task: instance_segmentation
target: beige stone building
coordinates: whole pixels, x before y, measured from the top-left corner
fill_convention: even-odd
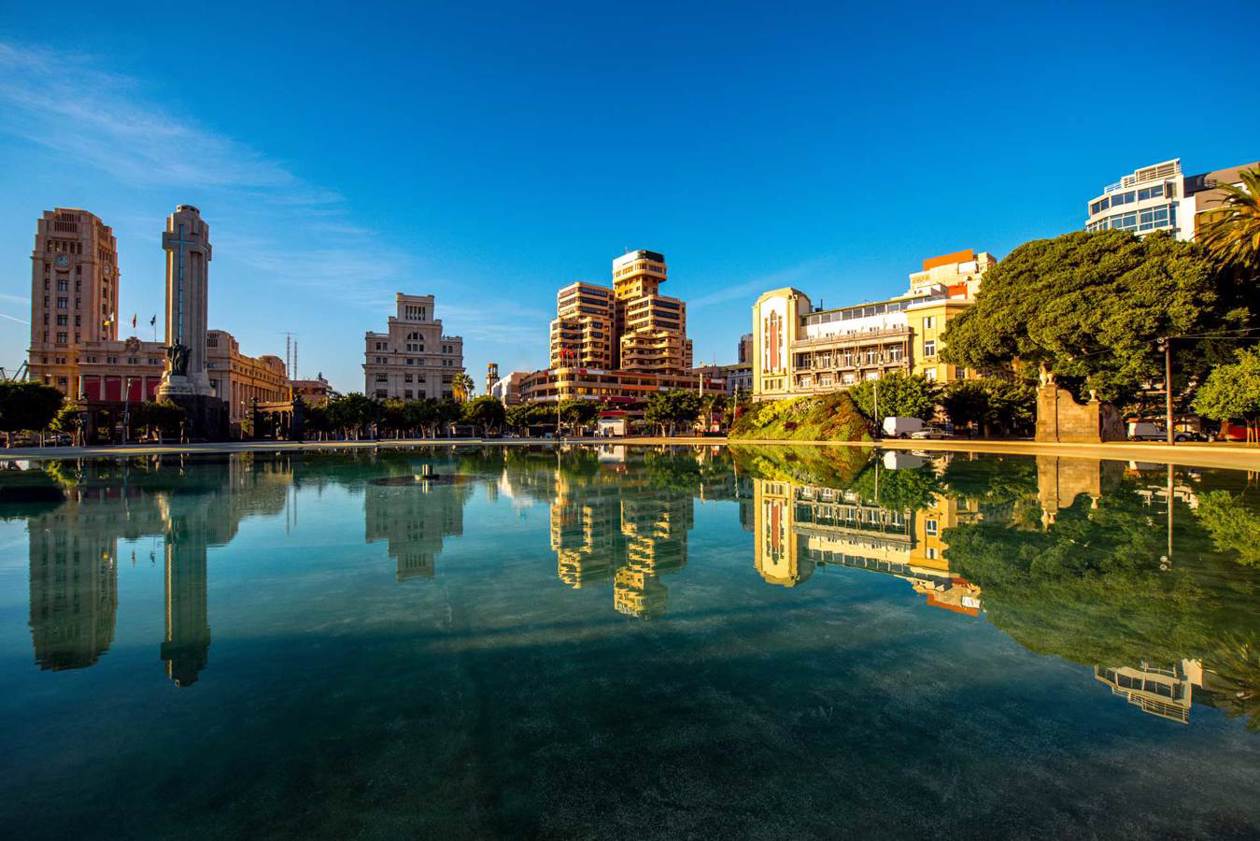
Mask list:
[[[251,416],[253,403],[283,402],[292,399],[291,383],[287,375],[285,362],[275,355],[252,357],[241,353],[238,342],[231,334],[221,330],[210,330],[207,334],[207,365],[212,394],[229,404],[230,423],[237,426]]]
[[[368,331],[365,336],[365,395],[382,399],[414,399],[454,397],[454,375],[464,372],[462,337],[443,335],[443,322],[435,317],[435,297],[398,293],[396,297],[397,314],[389,318],[386,333]]]
[[[294,396],[300,396],[307,406],[316,406],[321,407],[327,405],[333,394],[333,388],[320,372],[314,379],[298,379],[290,380],[290,387]]]
[[[496,380],[486,392],[505,405],[513,405],[522,402],[522,384],[529,373],[524,371],[512,371]]]
[[[32,258],[31,335],[28,356],[30,377],[56,387],[71,398],[85,397],[91,400],[143,400],[155,394],[166,360],[162,343],[135,338],[119,340],[118,302],[120,278],[116,240],[110,228],[91,212],[76,208],[57,208],[44,212],[38,221]]]
[[[895,298],[824,310],[813,306],[807,294],[793,287],[774,290],[761,294],[753,308],[753,392],[755,399],[776,399],[841,390],[863,380],[876,379],[893,372],[913,373],[941,383],[964,377],[966,372],[943,362],[940,357],[947,323],[974,303],[984,273],[997,262],[989,253],[966,250],[925,260],[922,270],[911,274],[909,291]]]

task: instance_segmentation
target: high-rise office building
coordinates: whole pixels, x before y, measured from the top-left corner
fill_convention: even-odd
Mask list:
[[[617,368],[617,334],[614,326],[615,312],[613,292],[607,288],[592,283],[578,282],[562,288],[557,294],[557,317],[550,324],[550,367],[555,368],[571,366],[604,369]]]
[[[550,325],[550,368],[527,375],[520,384],[524,401],[576,399],[638,401],[664,389],[689,388],[705,391],[723,390],[723,382],[713,379],[712,371],[692,371],[692,341],[686,337],[686,305],[681,299],[660,295],[660,285],[668,279],[664,254],[647,250],[632,250],[612,260],[612,288],[581,281],[562,288],[557,295],[557,316]]]
[[[613,289],[615,300],[615,325],[618,339],[618,367],[624,370],[647,373],[676,373],[690,368],[692,361],[692,343],[686,336],[686,305],[681,299],[659,295],[659,286],[667,280],[667,269],[663,253],[636,249],[613,260]]]

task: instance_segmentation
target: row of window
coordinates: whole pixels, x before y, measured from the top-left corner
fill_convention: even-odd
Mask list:
[[[804,320],[805,324],[820,324],[903,311],[913,302],[909,300],[901,300],[862,305],[846,308],[816,313],[805,316]]]
[[[798,368],[854,367],[859,364],[895,363],[904,360],[904,348],[900,346],[893,346],[884,351],[872,350],[853,352],[838,353],[833,356],[829,354],[808,355],[804,354],[798,356]]]
[[[1090,207],[1090,215],[1095,215],[1108,208],[1121,206],[1139,201],[1145,201],[1153,199],[1172,198],[1171,184],[1167,191],[1164,184],[1112,194],[1092,203]]]
[[[389,396],[387,389],[375,389],[375,397],[379,399],[387,399]],[[416,399],[417,395],[411,389],[405,389],[403,395],[403,399],[408,400]],[[442,395],[443,399],[448,399],[453,398],[453,390],[443,390]]]
[[[1177,227],[1176,204],[1169,204],[1138,211],[1132,211],[1115,214],[1088,224],[1085,230],[1093,232],[1111,229],[1146,232]]]

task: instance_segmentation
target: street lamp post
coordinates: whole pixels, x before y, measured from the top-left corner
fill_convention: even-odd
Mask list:
[[[1165,407],[1166,439],[1168,445],[1175,445],[1174,421],[1173,414],[1171,337],[1159,338],[1159,346],[1164,351],[1165,373]]]
[[[873,401],[874,405],[873,410],[875,416],[876,428],[876,435],[882,437],[881,432],[883,427],[879,416],[878,403],[878,386],[879,378],[877,377],[873,382]]]

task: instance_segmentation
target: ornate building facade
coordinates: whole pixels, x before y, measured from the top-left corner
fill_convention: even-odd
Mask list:
[[[389,317],[385,333],[368,331],[365,335],[365,394],[380,399],[399,399],[448,398],[454,396],[454,376],[464,372],[462,337],[444,335],[442,320],[435,318],[435,297],[396,293],[396,315]]]

